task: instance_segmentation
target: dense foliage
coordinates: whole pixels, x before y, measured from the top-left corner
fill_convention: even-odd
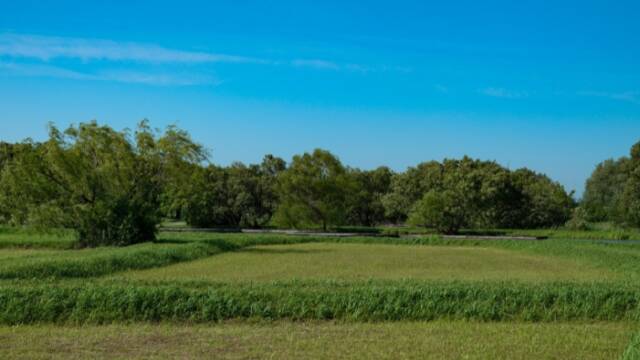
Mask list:
[[[408,218],[410,223],[432,227],[448,233],[454,233],[463,227],[494,228],[528,228],[562,226],[569,218],[574,204],[571,195],[567,193],[561,185],[545,176],[526,169],[521,169],[513,172],[493,162],[475,160],[465,157],[460,160],[446,160],[442,163],[435,162],[423,163],[394,178],[391,192],[384,198],[389,218],[400,220]]]
[[[152,239],[161,217],[185,220],[189,225],[199,227],[247,227],[328,228],[342,225],[361,226],[409,222],[416,225],[434,228],[441,232],[454,233],[463,228],[536,228],[561,226],[571,217],[574,201],[562,186],[545,176],[526,169],[511,171],[494,162],[464,158],[422,163],[397,174],[386,167],[366,171],[344,166],[336,156],[322,149],[294,156],[289,166],[282,159],[269,155],[259,164],[245,165],[237,162],[225,167],[206,163],[209,154],[184,131],[172,126],[161,133],[150,129],[146,122],[141,123],[133,135],[91,122],[61,131],[51,125],[49,139],[41,144],[28,140],[18,144],[0,144],[0,221],[46,227],[61,227],[75,229],[83,246],[130,244]],[[640,177],[628,172],[624,190],[614,190],[632,200],[640,190]],[[627,201],[625,205],[630,215],[640,204]],[[608,194],[596,199],[618,198]],[[594,180],[590,188],[600,188]]]
[[[280,201],[275,219],[277,224],[287,227],[307,227],[318,223],[325,231],[329,225],[340,225],[344,223],[346,218],[349,194],[354,187],[354,183],[345,168],[337,158],[327,151],[317,149],[312,154],[295,155],[287,171],[283,172],[278,181],[278,193],[280,197]]]
[[[358,169],[348,169],[353,185],[352,191],[348,194],[346,222],[351,225],[368,226],[374,226],[386,222],[385,210],[383,202],[383,198],[389,191],[394,174],[388,167],[380,167],[374,170],[366,171]]]
[[[630,156],[615,160],[610,159],[598,164],[591,176],[587,181],[582,205],[585,209],[586,215],[590,221],[610,221],[625,226],[640,227],[640,142],[631,147]]]
[[[246,166],[240,163],[235,163],[228,167],[222,167],[211,165],[205,168],[197,168],[193,170],[191,177],[184,182],[179,193],[183,200],[182,215],[188,224],[199,227],[260,227],[268,224],[276,209],[277,203],[276,191],[275,187],[278,174],[285,170],[285,161],[267,154],[261,165]]]
[[[187,162],[190,157],[168,145],[176,143],[170,138],[175,131],[169,129],[166,136],[157,137],[145,122],[141,123],[131,140],[129,132],[118,132],[108,127],[92,122],[70,127],[63,132],[51,124],[48,141],[41,143],[27,141],[17,146],[12,159],[4,167],[0,181],[0,212],[8,214],[9,221],[15,224],[27,224],[45,228],[70,228],[76,230],[81,246],[124,245],[153,240],[160,220],[160,197],[172,174],[170,165],[177,161]]]

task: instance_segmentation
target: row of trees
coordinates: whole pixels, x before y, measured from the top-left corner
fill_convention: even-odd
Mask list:
[[[587,181],[581,208],[587,220],[594,222],[609,221],[620,225],[636,227],[640,226],[640,142],[632,146],[630,156],[617,159],[610,159],[598,164],[591,176]]]
[[[329,227],[343,225],[371,226],[386,223],[407,223],[435,228],[441,232],[453,233],[464,227],[497,228],[560,226],[569,219],[575,202],[562,186],[543,175],[524,169],[512,171],[495,163],[467,158],[423,163],[402,173],[395,173],[385,166],[368,171],[346,167],[331,152],[320,150],[294,156],[289,164],[277,157],[267,155],[260,164],[248,165],[237,163],[224,167],[209,164],[207,151],[192,140],[187,133],[175,127],[168,127],[164,132],[152,130],[145,121],[134,131],[118,131],[91,121],[62,131],[51,125],[49,139],[41,144],[28,140],[19,144],[0,144],[0,218],[12,223],[46,227],[63,227],[76,229],[83,245],[128,244],[152,239],[162,217],[179,218],[197,227],[256,227],[273,226],[293,228]]]

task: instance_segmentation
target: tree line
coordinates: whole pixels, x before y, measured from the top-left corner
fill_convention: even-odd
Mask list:
[[[0,143],[0,222],[46,228],[59,227],[75,229],[83,246],[130,244],[153,239],[162,218],[180,219],[195,227],[236,227],[329,228],[339,226],[369,226],[405,223],[433,228],[442,233],[455,233],[464,228],[533,228],[562,226],[569,220],[576,203],[560,184],[541,174],[526,169],[510,170],[494,162],[468,158],[424,162],[397,174],[385,166],[372,170],[363,170],[346,166],[332,153],[320,149],[294,156],[290,162],[268,154],[259,165],[237,163],[224,167],[209,163],[209,153],[185,131],[173,126],[161,131],[152,129],[145,120],[133,131],[120,131],[92,122],[72,126],[63,131],[50,124],[48,141],[40,142],[29,140],[14,144]]]

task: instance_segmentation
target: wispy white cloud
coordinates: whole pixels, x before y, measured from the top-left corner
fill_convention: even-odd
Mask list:
[[[479,89],[478,92],[483,95],[493,97],[511,99],[516,99],[525,98],[529,96],[528,92],[522,91],[518,91],[510,90],[502,88],[489,87],[487,88]]]
[[[582,91],[577,94],[581,96],[586,96],[601,97],[610,99],[615,100],[629,102],[636,104],[640,104],[640,92],[636,91],[616,92],[611,92],[589,91]]]
[[[92,80],[95,78],[90,75],[62,68],[50,65],[32,64],[23,64],[0,62],[0,72],[5,74],[17,76],[42,77],[49,77],[79,80]]]
[[[218,80],[211,76],[200,74],[194,74],[186,73],[178,74],[158,72],[156,73],[148,72],[113,70],[102,71],[95,73],[85,73],[45,64],[21,64],[0,62],[0,74],[14,76],[43,77],[78,80],[105,81],[153,85],[176,86],[201,85],[216,85],[220,83]]]
[[[448,86],[447,88],[446,86],[439,84],[435,84],[434,87],[434,89],[438,92],[445,94],[449,92]]]
[[[298,58],[288,61],[214,53],[186,51],[168,48],[152,44],[146,44],[130,42],[118,42],[110,40],[73,38],[4,33],[0,35],[0,56],[28,58],[46,61],[61,58],[79,59],[85,61],[97,60],[116,61],[125,61],[149,63],[182,63],[186,64],[219,63],[247,63],[273,65],[289,64],[298,67],[305,67],[323,70],[344,70],[366,72],[374,68],[359,64],[341,64],[330,60]]]
[[[411,68],[403,67],[377,66],[373,66],[353,63],[342,63],[319,59],[294,59],[289,63],[294,66],[301,68],[312,68],[318,70],[325,70],[340,71],[361,73],[378,72],[388,72],[407,73],[413,70]]]
[[[207,85],[217,85],[221,82],[211,76],[200,74],[191,74],[155,73],[150,73],[131,71],[104,71],[97,74],[98,80],[143,84],[151,85],[178,86]]]
[[[324,70],[340,70],[340,67],[337,63],[325,60],[315,59],[295,59],[291,61],[291,65],[298,67],[307,67]]]
[[[217,62],[236,63],[265,63],[265,60],[248,57],[231,55],[177,50],[149,44],[143,44],[128,42],[117,42],[109,40],[71,38],[15,34],[14,34],[0,34],[0,55],[15,57],[33,58],[45,61],[57,58],[69,58],[80,59],[85,61],[92,60],[127,61],[158,63],[213,63]]]
[[[399,67],[375,66],[353,63],[343,63],[324,59],[314,58],[274,59],[205,52],[178,50],[157,45],[131,42],[120,42],[101,39],[75,38],[9,33],[0,33],[0,60],[11,61],[0,64],[0,70],[13,75],[30,76],[42,76],[81,80],[95,80],[162,85],[180,85],[215,84],[220,82],[206,74],[211,72],[207,65],[216,63],[255,64],[270,66],[290,66],[296,68],[364,73],[389,71],[407,72],[412,70]],[[96,62],[98,68],[92,66],[90,72],[84,71],[87,62]],[[136,70],[146,65],[154,70],[147,74]],[[191,71],[198,71],[202,73],[183,73],[186,64]],[[122,67],[135,68],[135,71],[124,71]],[[72,64],[65,60],[75,60]],[[63,63],[65,67],[57,67]]]

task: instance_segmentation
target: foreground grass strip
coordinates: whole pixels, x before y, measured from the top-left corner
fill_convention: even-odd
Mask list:
[[[399,359],[582,359],[614,359],[619,357],[633,330],[633,325],[628,323],[485,323],[452,321],[454,322],[411,322],[357,323],[323,322],[267,322],[257,323],[237,322],[208,325],[149,325],[143,324],[71,327],[37,326],[0,327],[0,357],[7,359],[21,358],[40,359],[96,358],[105,359],[147,358],[177,358],[255,359],[260,358],[289,359]]]
[[[214,245],[202,243],[194,243],[183,245],[166,245],[146,244],[122,248],[82,250],[65,252],[56,256],[41,256],[31,259],[26,259],[22,261],[9,261],[0,265],[0,279],[29,279],[60,278],[83,278],[101,276],[121,271],[165,266],[179,262],[197,259],[219,253],[222,249]]]
[[[264,284],[222,284],[193,287],[160,283],[144,285],[132,283],[127,285],[105,284],[69,285],[59,284],[28,286],[9,285],[0,288],[0,324],[56,323],[105,323],[125,321],[179,321],[202,322],[241,318],[312,320],[341,319],[349,321],[381,321],[459,319],[490,321],[530,321],[597,320],[615,321],[640,319],[640,289],[621,285],[593,284],[557,284],[531,285],[515,283],[454,283],[372,282],[345,284],[327,282]]]

